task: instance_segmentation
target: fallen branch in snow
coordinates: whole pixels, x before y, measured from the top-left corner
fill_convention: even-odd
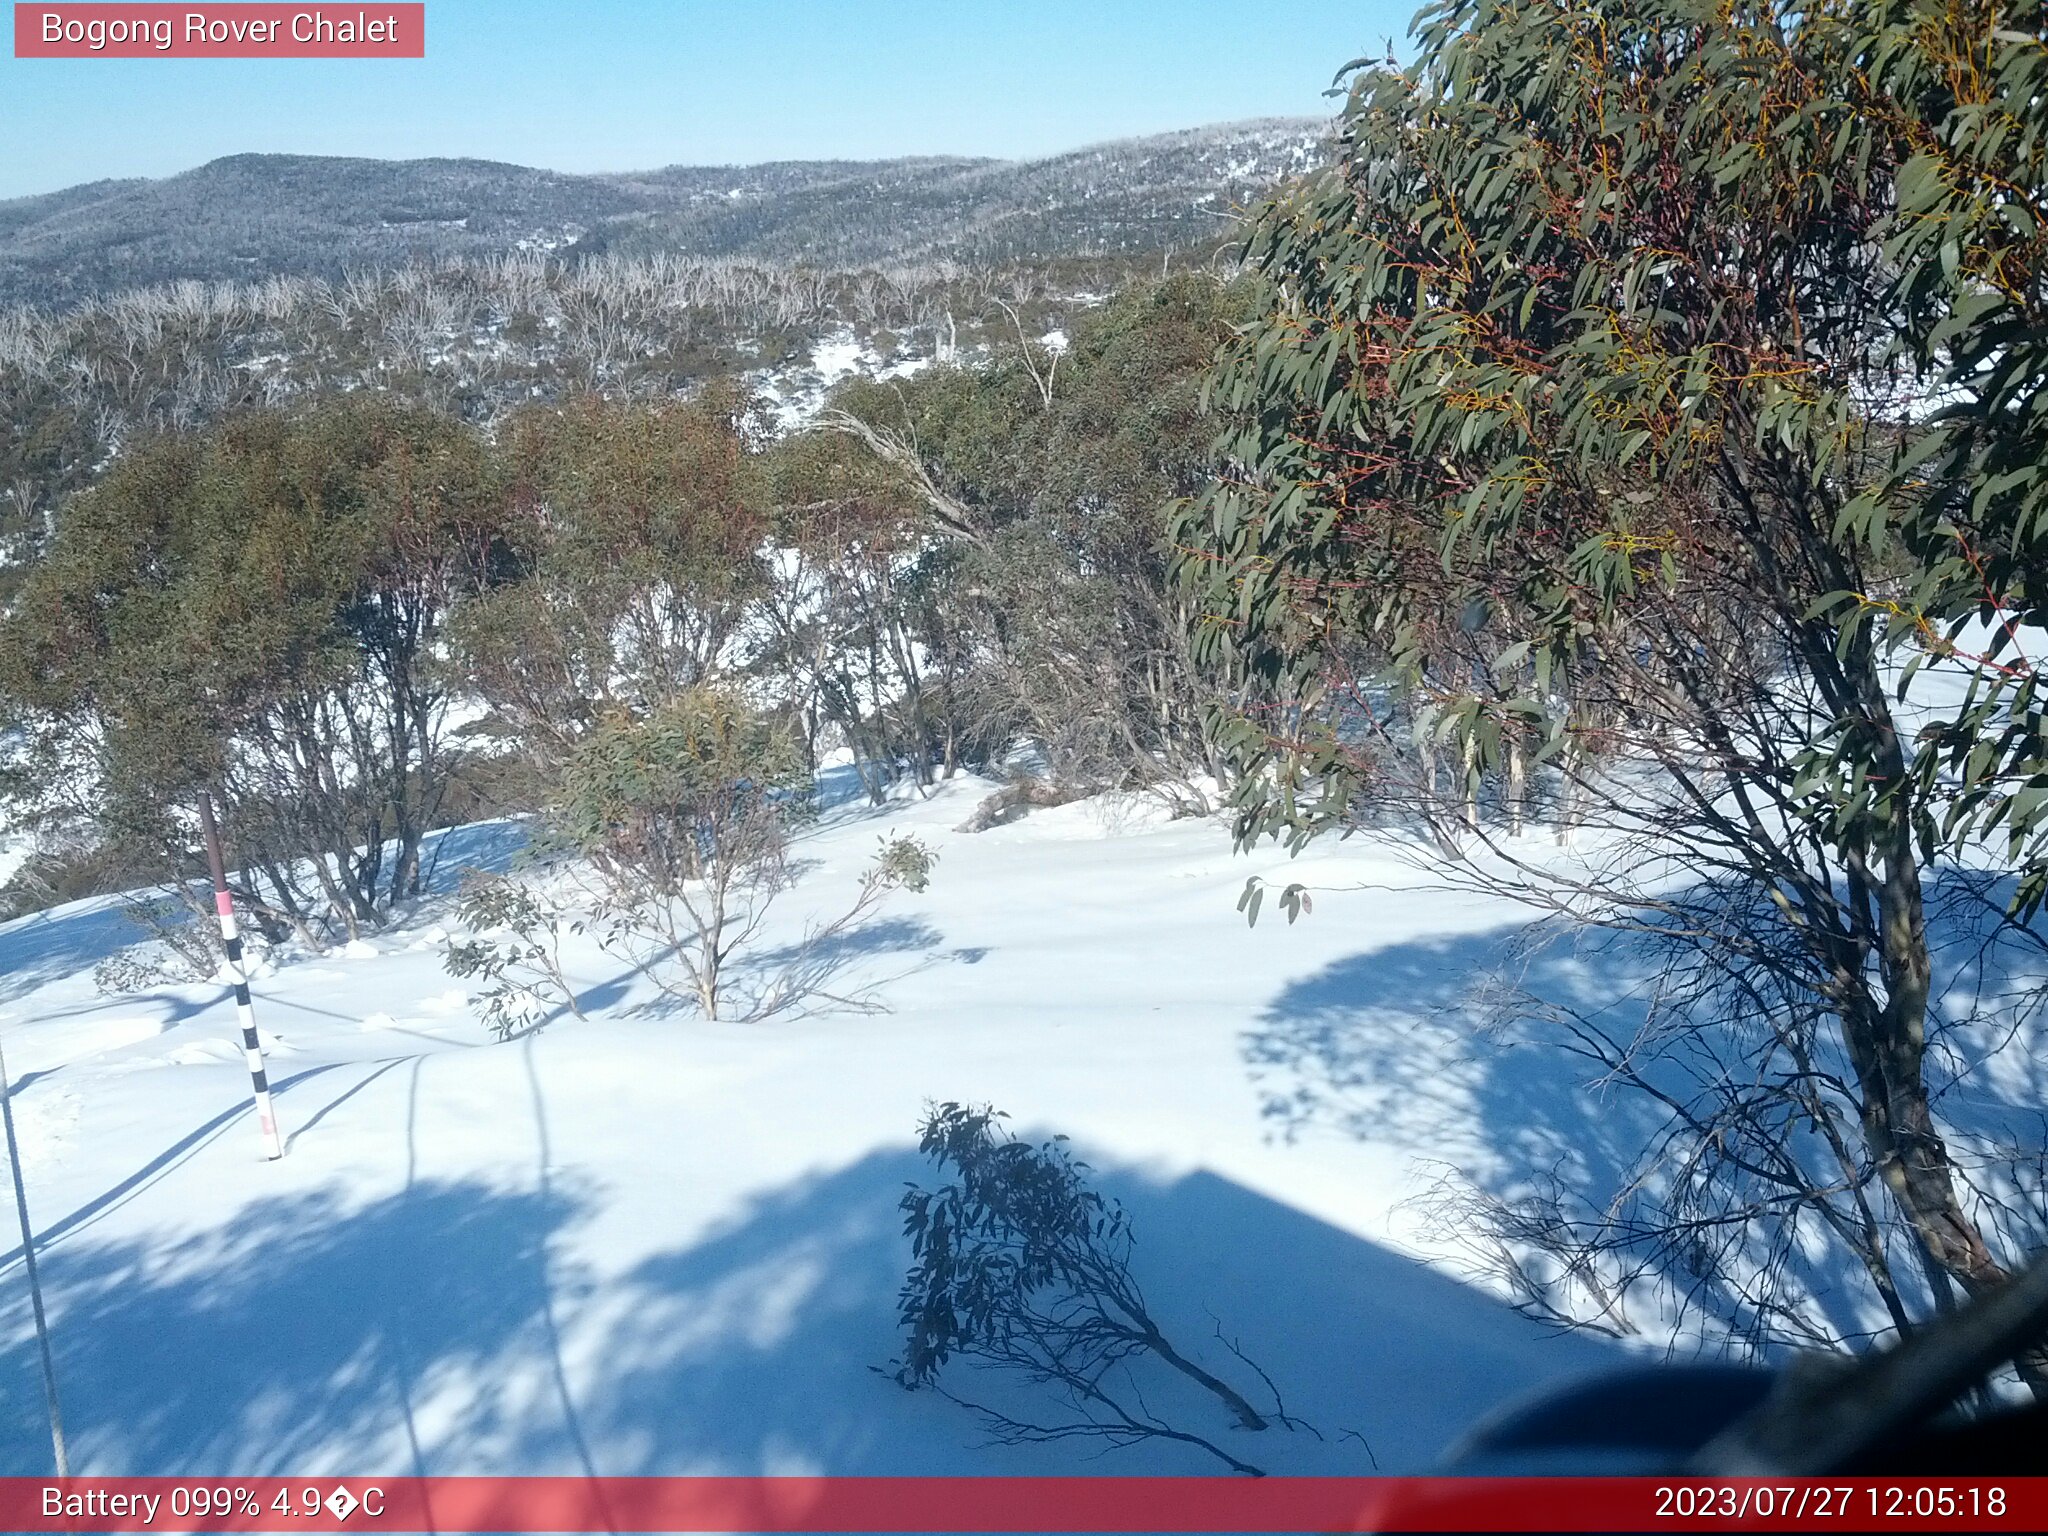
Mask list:
[[[1078,788],[1060,788],[1033,777],[1019,777],[982,800],[972,815],[955,830],[964,833],[977,833],[1017,820],[1031,808],[1050,808],[1084,798],[1092,791]]]

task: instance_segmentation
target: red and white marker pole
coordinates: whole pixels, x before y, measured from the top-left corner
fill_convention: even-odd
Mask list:
[[[219,919],[242,1032],[243,1045],[252,1080],[254,1101],[267,1159],[280,1160],[284,1154],[253,1011],[242,948],[227,881],[224,856],[209,791],[199,791],[198,808]]]

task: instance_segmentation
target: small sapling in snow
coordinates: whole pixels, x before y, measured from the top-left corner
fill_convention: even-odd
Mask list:
[[[550,896],[535,888],[503,875],[472,873],[463,883],[458,912],[472,936],[450,942],[444,961],[448,973],[461,978],[480,978],[491,984],[478,1000],[487,1026],[503,1040],[545,1018],[552,1007],[560,1006],[579,1018],[584,1016],[561,964],[561,943],[564,929],[573,934],[582,932],[582,920],[570,918]]]

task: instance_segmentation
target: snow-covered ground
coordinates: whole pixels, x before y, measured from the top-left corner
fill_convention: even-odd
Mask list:
[[[909,1256],[895,1205],[906,1181],[933,1181],[913,1136],[926,1100],[992,1100],[1026,1133],[1066,1133],[1133,1217],[1136,1272],[1176,1341],[1227,1368],[1219,1327],[1270,1373],[1292,1412],[1326,1436],[1201,1425],[1270,1470],[1370,1471],[1357,1432],[1385,1471],[1424,1469],[1480,1413],[1541,1383],[1620,1362],[1603,1340],[1550,1335],[1419,1253],[1415,1195],[1433,1159],[1478,1169],[1506,1157],[1518,1058],[1478,1049],[1448,1002],[1523,913],[1427,884],[1387,847],[1360,840],[1304,860],[1236,857],[1217,823],[1168,820],[1144,804],[1082,801],[973,836],[955,831],[990,785],[966,780],[884,807],[842,805],[802,845],[807,872],[777,910],[784,941],[845,897],[883,832],[916,832],[941,855],[928,892],[901,894],[846,946],[843,985],[877,985],[891,1011],[717,1025],[674,1011],[592,945],[570,952],[588,1013],[495,1043],[441,963],[444,897],[348,953],[282,958],[254,983],[290,1155],[262,1161],[229,1000],[209,985],[109,1000],[93,988],[93,964],[136,935],[109,901],[83,902],[0,927],[0,1006],[75,1467],[98,1473],[296,1472],[912,1473],[1220,1471],[1202,1451],[1162,1443],[1100,1455],[1090,1444],[991,1447],[961,1408],[876,1372],[895,1355],[894,1300]],[[7,1469],[38,1470],[48,1456],[19,1251],[0,1258],[0,1416]],[[1321,896],[1312,919],[1247,928],[1234,903],[1249,873],[1402,889]],[[489,825],[449,834],[436,881],[445,892],[462,866],[503,864],[517,831]]]

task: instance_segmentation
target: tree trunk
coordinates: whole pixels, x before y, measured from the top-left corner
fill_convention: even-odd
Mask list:
[[[1969,1295],[1978,1295],[2008,1278],[1958,1194],[1953,1159],[1935,1123],[1925,1079],[1926,1022],[1932,979],[1919,860],[1912,833],[1910,800],[1901,792],[1882,815],[1877,871],[1851,865],[1852,883],[1867,882],[1874,899],[1878,970],[1885,990],[1882,1004],[1862,984],[1849,988],[1841,1012],[1847,1046],[1859,1078],[1866,1143],[1879,1172],[1920,1243],[1930,1267],[1930,1285],[1941,1300],[1944,1276],[1951,1278]],[[1894,784],[1905,784],[1905,764],[1885,704],[1875,700],[1873,715],[1884,740],[1875,767]],[[2048,1402],[2048,1342],[2042,1342],[2014,1362],[2036,1398]]]
[[[1518,838],[1523,835],[1527,781],[1527,760],[1521,731],[1518,726],[1510,725],[1506,733],[1506,776],[1505,797],[1509,836]]]
[[[1462,735],[1460,763],[1463,780],[1461,787],[1461,819],[1466,831],[1476,831],[1479,825],[1478,806],[1478,744],[1476,736],[1469,731]]]

